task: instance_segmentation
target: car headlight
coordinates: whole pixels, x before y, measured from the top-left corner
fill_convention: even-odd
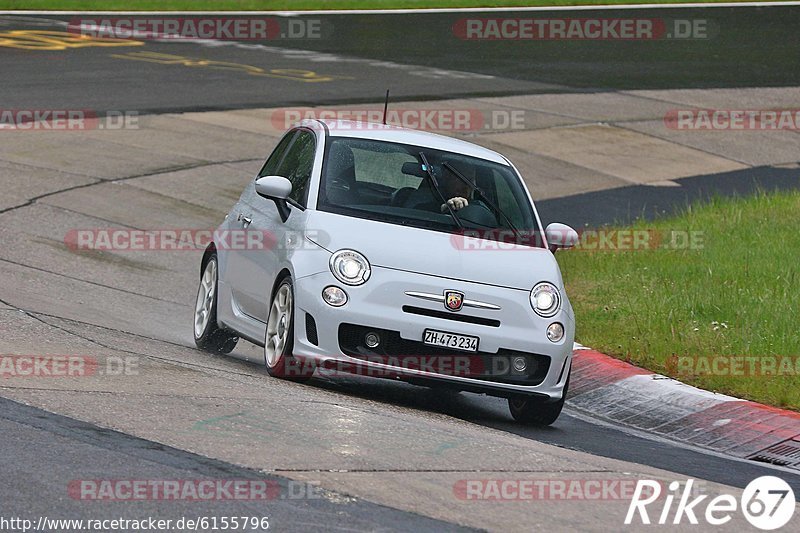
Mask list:
[[[371,272],[371,268],[367,259],[359,253],[353,250],[344,249],[335,252],[331,257],[329,263],[330,269],[335,278],[341,282],[348,285],[360,285],[364,283],[369,279]]]
[[[560,308],[561,302],[560,294],[558,290],[553,284],[546,282],[541,282],[534,286],[530,294],[530,302],[533,309],[538,315],[546,318],[554,316]]]

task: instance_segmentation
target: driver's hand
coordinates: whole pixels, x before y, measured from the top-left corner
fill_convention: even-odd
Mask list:
[[[467,199],[462,197],[455,197],[448,200],[446,204],[442,204],[441,211],[444,212],[448,210],[448,206],[455,211],[459,210],[469,205]]]

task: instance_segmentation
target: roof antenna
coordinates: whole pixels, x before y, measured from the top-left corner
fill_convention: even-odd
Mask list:
[[[388,107],[389,99],[389,89],[387,89],[385,98],[385,102],[383,116],[383,124],[385,125],[387,124],[386,120]]]

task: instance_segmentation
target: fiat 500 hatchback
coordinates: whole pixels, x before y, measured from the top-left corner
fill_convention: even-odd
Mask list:
[[[558,418],[568,388],[575,322],[554,254],[557,248],[572,246],[578,235],[564,224],[550,224],[545,231],[519,172],[506,157],[477,145],[434,134],[369,123],[308,120],[287,132],[226,217],[203,256],[194,319],[194,336],[198,348],[216,352],[229,353],[241,337],[262,346],[269,375],[302,381],[316,372],[348,372],[507,397],[512,416],[523,423],[550,424]]]

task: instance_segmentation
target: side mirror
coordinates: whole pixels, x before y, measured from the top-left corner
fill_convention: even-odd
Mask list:
[[[554,253],[560,248],[570,248],[576,245],[580,237],[574,229],[567,225],[559,223],[550,223],[545,230],[545,234],[549,249]]]
[[[274,176],[266,176],[258,178],[255,183],[255,189],[256,193],[263,197],[274,201],[277,209],[282,221],[286,222],[291,211],[286,200],[292,192],[292,184],[286,177]]]
[[[292,184],[287,178],[279,176],[265,176],[257,179],[255,183],[255,189],[258,194],[263,197],[274,200],[286,200],[291,193],[292,188]]]

